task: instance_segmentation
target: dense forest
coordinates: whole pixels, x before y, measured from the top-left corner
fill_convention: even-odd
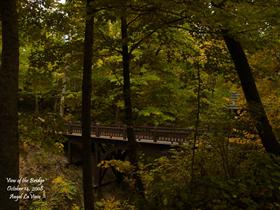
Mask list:
[[[280,71],[280,2],[276,0],[168,0],[12,0],[0,2],[1,19],[0,110],[0,210],[80,210],[137,210],[220,210],[225,209],[280,210]]]

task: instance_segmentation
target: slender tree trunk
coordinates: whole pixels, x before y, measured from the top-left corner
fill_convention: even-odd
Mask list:
[[[122,46],[122,51],[123,73],[123,77],[124,81],[123,88],[123,94],[125,105],[125,123],[127,127],[127,135],[129,147],[129,158],[131,162],[135,168],[134,175],[136,182],[135,186],[138,193],[143,196],[144,194],[144,190],[142,182],[140,178],[137,174],[138,169],[137,150],[137,144],[135,135],[133,127],[133,116],[132,111],[131,94],[130,73],[130,56],[128,50],[128,39],[127,24],[126,17],[122,15],[121,20],[121,24]]]
[[[93,180],[92,163],[93,163],[92,158],[92,149],[91,130],[91,92],[92,86],[91,82],[92,72],[93,43],[94,18],[93,14],[87,14],[85,29],[84,50],[83,71],[82,94],[82,130],[83,152],[83,182],[84,202],[84,206],[85,210],[93,210],[94,208]],[[87,11],[89,11],[91,0],[87,0]]]
[[[225,34],[223,37],[228,49],[230,53],[240,80],[242,87],[250,113],[255,122],[255,125],[264,147],[267,152],[279,155],[280,153],[280,145],[275,136],[266,114],[253,77],[249,64],[241,44],[228,34]]]
[[[35,113],[38,114],[39,112],[39,95],[37,91],[37,87],[36,86],[35,93]]]
[[[62,81],[62,85],[61,96],[60,101],[59,112],[61,117],[65,116],[64,115],[65,99],[66,90],[67,86],[66,76],[66,72],[63,73]],[[67,70],[67,67],[66,68]]]
[[[196,146],[199,133],[200,117],[201,98],[201,82],[200,69],[198,61],[197,64],[197,79],[198,83],[197,88],[197,105],[196,116],[195,127],[194,138],[192,150],[191,168],[191,180],[193,180],[194,176],[194,171]]]
[[[18,88],[19,51],[18,30],[17,23],[16,0],[11,0],[7,1],[1,0],[0,4],[2,27],[2,52],[0,72],[0,180],[0,209],[14,210],[19,209],[18,202],[10,198],[10,194],[17,195],[17,192],[13,192],[7,191],[7,185],[14,186],[18,184],[7,184],[7,178],[18,179],[19,175],[19,153],[18,130],[17,100]]]

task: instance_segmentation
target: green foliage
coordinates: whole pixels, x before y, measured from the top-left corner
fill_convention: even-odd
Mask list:
[[[122,201],[122,202],[114,198],[111,198],[107,199],[103,199],[97,202],[96,203],[96,209],[99,210],[136,210],[135,206],[134,206],[130,204],[126,201]]]
[[[149,201],[149,209],[155,209],[159,208],[162,209],[170,209],[175,206],[178,201],[177,199],[178,193],[182,191],[186,185],[190,182],[190,165],[191,167],[190,159],[191,161],[189,150],[191,148],[186,148],[183,150],[178,152],[174,150],[171,155],[167,157],[162,157],[154,161],[153,163],[146,165],[141,173],[145,184],[146,196]]]
[[[229,178],[225,178],[222,173],[215,173],[200,162],[197,162],[196,169],[196,175],[191,180],[190,175],[190,155],[187,157],[186,152],[176,153],[169,158],[163,157],[150,164],[143,175],[146,185],[146,195],[149,203],[147,208],[152,209],[279,209],[279,199],[280,193],[279,189],[280,183],[279,175],[280,173],[279,158],[258,152],[247,152],[246,157],[236,160],[235,164],[240,163],[236,174]],[[221,163],[211,161],[211,168],[223,168]],[[213,156],[209,155],[212,151],[208,151],[208,154],[204,153],[203,155],[204,161],[208,161]]]
[[[41,115],[35,114],[31,114],[19,113],[19,128],[20,140],[22,144],[34,144],[42,146],[46,148],[53,149],[59,152],[63,152],[63,146],[62,144],[65,140],[61,134],[64,129],[64,123],[60,116],[56,114],[51,113],[39,114]]]
[[[77,188],[75,184],[71,181],[69,180],[65,180],[65,178],[59,176],[52,180],[51,192],[53,193],[50,200],[50,203],[54,203],[53,209],[54,208],[60,209],[63,208],[69,208],[75,209],[75,205],[73,205],[73,202],[77,196]],[[69,204],[69,207],[65,207],[65,204]]]
[[[264,104],[276,133],[280,136],[279,41],[279,4],[276,0],[260,1],[216,1],[204,0],[175,2],[171,1],[107,1],[96,1],[97,10],[95,22],[92,109],[92,121],[108,124],[122,124],[124,115],[122,67],[120,27],[120,16],[126,15],[129,25],[129,41],[133,111],[135,124],[144,125],[187,127],[194,127],[195,123],[194,114],[197,110],[196,104],[198,84],[197,71],[199,67],[201,89],[199,134],[194,164],[194,174],[191,173],[192,155],[192,148],[188,145],[143,167],[140,173],[145,183],[148,209],[279,209],[279,171],[278,158],[263,154],[258,143],[258,138],[253,128],[254,124],[246,111],[245,102],[240,99],[238,103],[240,110],[235,114],[226,109],[232,91],[241,93],[241,88],[228,53],[222,40],[220,40],[221,32],[225,30],[238,38],[246,48],[252,70],[258,81],[258,85]],[[32,209],[78,209],[80,192],[74,180],[63,169],[65,162],[50,154],[62,154],[64,139],[59,135],[63,130],[63,119],[56,114],[60,100],[65,96],[65,120],[80,120],[82,76],[81,72],[82,48],[85,14],[83,1],[76,1],[63,5],[54,0],[27,0],[19,2],[21,50],[20,73],[20,106],[25,105],[23,111],[37,110],[36,114],[19,113],[19,130],[23,160],[22,173],[43,174],[49,178],[47,200],[32,202]],[[120,201],[113,197],[97,202],[97,207],[101,209],[136,209],[126,201]],[[130,177],[131,165],[125,161],[110,160],[101,163],[100,167],[114,167],[120,172]],[[48,151],[41,154],[37,151],[40,146]],[[52,165],[59,168],[57,172],[53,171]],[[40,103],[40,99],[48,103],[44,106]],[[252,152],[253,147],[259,148],[258,152]],[[66,91],[62,94],[64,86],[66,81]],[[55,113],[44,113],[48,109]]]
[[[77,204],[75,200],[76,199],[77,199],[77,186],[71,181],[60,176],[58,176],[51,181],[51,185],[49,190],[48,193],[48,198],[45,200],[35,201],[30,205],[29,209],[35,209],[33,210],[40,209],[62,209],[77,210],[81,209]]]
[[[42,147],[37,144],[33,142],[24,142],[22,150],[20,156],[20,177],[35,178],[41,177],[46,181],[42,183],[43,191],[36,191],[35,194],[40,195],[42,199],[20,200],[23,209],[70,209],[72,210],[81,209],[81,174],[78,168],[73,166],[69,166],[65,157],[53,149]],[[33,184],[28,183],[25,185],[31,189]]]
[[[133,167],[129,161],[113,160],[103,160],[99,165],[99,167],[106,168],[114,167],[118,172],[127,174],[131,173],[131,172],[133,169]]]

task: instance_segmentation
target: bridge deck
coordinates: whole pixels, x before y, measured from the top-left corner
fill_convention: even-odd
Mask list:
[[[91,138],[95,141],[99,142],[100,143],[104,143],[121,144],[125,144],[129,141],[128,140],[123,138],[124,137],[119,137],[101,136],[91,135]],[[179,143],[178,142],[162,141],[163,140],[154,141],[150,139],[136,139],[137,142],[142,144],[146,144],[163,145],[179,145]],[[72,139],[76,137],[77,138],[81,138],[81,133],[66,133],[68,134],[63,134],[68,137],[72,137]]]
[[[185,129],[158,127],[145,127],[135,126],[134,130],[137,142],[151,144],[174,145],[178,145],[188,143],[193,136],[193,129]],[[94,140],[101,141],[109,141],[117,143],[127,143],[126,130],[126,126],[109,126],[93,125],[91,128],[91,136]],[[65,136],[74,137],[81,137],[82,130],[80,124],[69,124]]]

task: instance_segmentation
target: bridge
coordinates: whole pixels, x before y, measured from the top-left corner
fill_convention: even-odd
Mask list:
[[[119,160],[125,160],[128,152],[128,142],[126,132],[127,127],[123,125],[113,126],[108,126],[96,124],[91,126],[92,150],[92,155],[96,161],[93,167],[96,186],[103,186],[102,181],[107,170],[96,166],[103,160],[110,160],[114,159]],[[134,129],[136,140],[139,144],[140,150],[145,154],[153,156],[166,153],[172,146],[176,146],[188,143],[190,143],[194,136],[194,129],[190,128],[172,128],[162,127],[140,126],[135,126]],[[68,140],[65,146],[66,146],[67,156],[70,163],[76,163],[82,161],[82,152],[83,154],[81,136],[82,130],[80,122],[70,123],[67,126],[64,135]],[[120,175],[113,167],[112,170],[116,177],[120,177]]]
[[[135,126],[134,131],[136,138],[137,142],[156,144],[166,144],[164,145],[177,144],[175,145],[186,143],[192,138],[193,130],[192,128],[175,128],[159,127],[139,126]],[[91,135],[94,140],[98,141],[102,140],[106,141],[111,141],[111,143],[117,143],[113,141],[120,141],[127,142],[126,130],[126,126],[121,125],[119,126],[107,126],[96,124],[91,126]],[[68,124],[65,136],[81,136],[82,130],[80,123],[73,123]]]
[[[99,187],[105,185],[102,181],[104,178],[107,170],[96,166],[103,160],[125,160],[128,152],[128,142],[126,132],[127,127],[122,125],[116,126],[108,126],[96,124],[91,126],[92,150],[92,154],[94,157],[93,170],[95,187]],[[192,144],[193,142],[195,129],[191,128],[172,128],[162,127],[140,126],[135,126],[134,129],[135,136],[138,143],[140,151],[149,156],[163,154],[171,148],[184,144]],[[82,129],[80,123],[71,123],[66,126],[67,128],[64,134],[68,139],[66,146],[68,159],[70,163],[82,160],[81,155],[83,153],[81,137]],[[242,146],[246,149],[247,146],[251,148],[258,146],[255,144],[242,143],[233,141],[234,142],[230,142],[231,147],[238,146]],[[227,132],[233,137],[240,134],[237,134],[230,128],[226,130],[221,130],[221,132]],[[112,167],[111,169],[113,173],[117,178],[122,176]],[[207,132],[210,128],[207,130],[199,130],[199,134]]]

